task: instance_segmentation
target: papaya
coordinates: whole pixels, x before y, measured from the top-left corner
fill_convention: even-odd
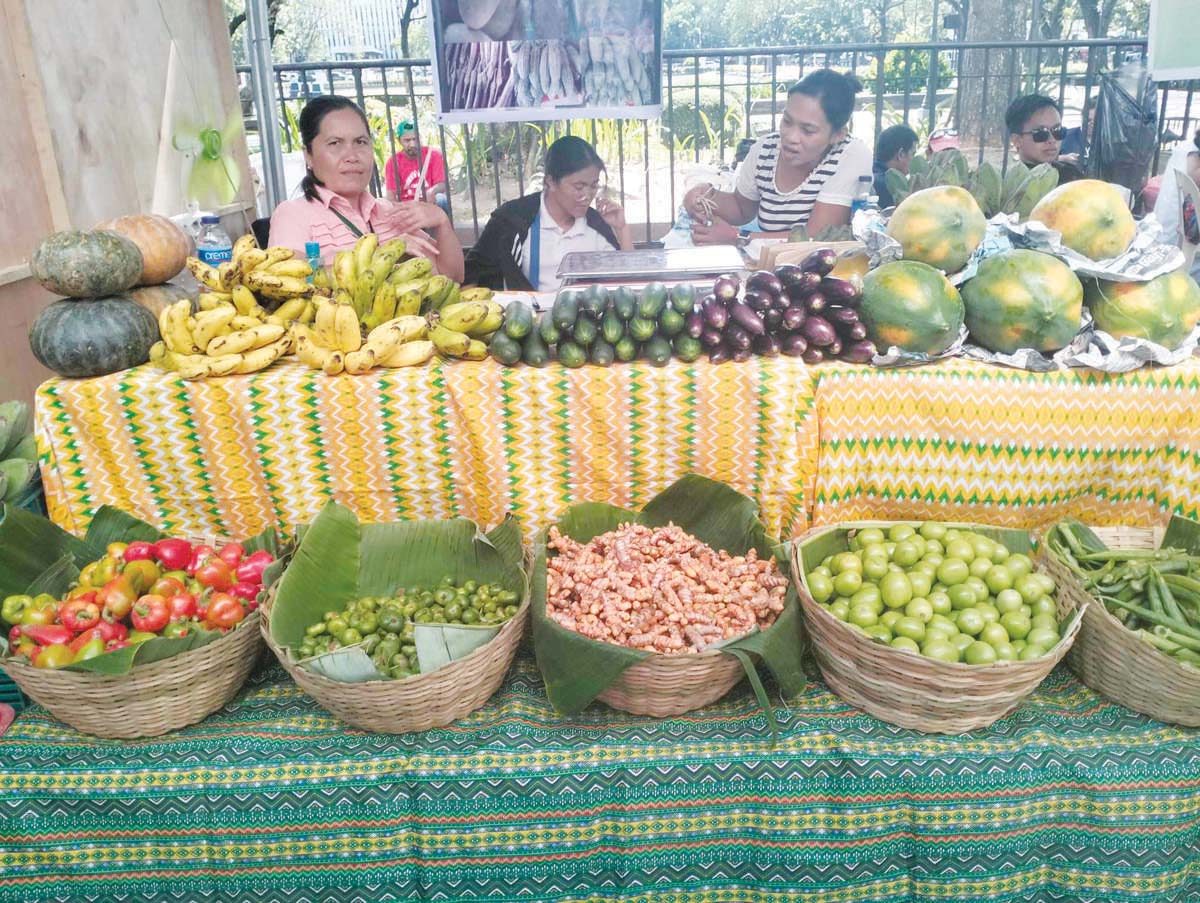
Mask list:
[[[1085,291],[1086,302],[1098,328],[1117,338],[1132,337],[1145,339],[1172,350],[1178,348],[1200,321],[1200,286],[1183,268],[1142,283],[1114,282],[1090,279]]]
[[[859,315],[868,332],[868,337],[881,351],[896,346],[905,350],[932,355],[942,352],[956,340],[964,320],[964,306],[959,292],[939,270],[923,262],[905,260],[887,263],[868,273],[864,280]]]
[[[974,197],[966,189],[955,186],[939,186],[914,192],[897,205],[888,223],[887,234],[901,243],[904,259],[922,262],[948,273],[960,271],[983,238],[987,221]]]
[[[1128,249],[1134,237],[1136,225],[1124,199],[1113,185],[1099,180],[1085,179],[1066,183],[1049,192],[1033,208],[1028,217],[1060,233],[1064,245],[1092,260],[1100,260],[1118,256]]]
[[[1041,352],[1053,352],[1070,343],[1079,330],[1083,303],[1083,286],[1069,267],[1051,255],[1035,251],[1017,249],[986,258],[980,265],[976,276],[966,282],[961,291],[965,312],[965,322],[972,336],[981,346],[996,352],[1010,354],[1021,348],[1032,348]]]

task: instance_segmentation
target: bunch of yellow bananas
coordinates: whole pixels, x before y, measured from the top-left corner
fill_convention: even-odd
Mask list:
[[[289,319],[299,319],[299,306],[291,303],[298,299],[306,300],[314,293],[314,285],[307,281],[314,273],[307,261],[295,258],[290,248],[275,247],[260,250],[252,233],[239,238],[234,244],[231,259],[214,268],[194,257],[187,258],[187,267],[200,284],[223,300],[227,299],[236,287],[241,287],[259,297],[280,308],[287,307]]]
[[[444,307],[430,315],[431,328],[428,336],[438,352],[448,357],[470,360],[483,360],[488,354],[487,339],[501,326],[503,319],[503,307],[492,299],[491,289],[481,288],[461,289],[462,300]]]
[[[215,293],[201,295],[199,309],[193,316],[191,299],[183,299],[165,308],[158,317],[162,340],[151,347],[150,360],[164,370],[178,372],[183,379],[193,380],[216,376],[252,373],[264,369],[289,351],[293,338],[289,323],[267,315],[246,286],[235,285],[227,301]]]
[[[320,369],[330,376],[342,373],[363,374],[376,367],[402,367],[425,363],[434,355],[433,343],[426,340],[427,326],[425,319],[418,315],[405,315],[390,319],[372,329],[363,341],[358,318],[346,290],[339,289],[333,301],[318,295],[316,317],[312,326],[295,324],[297,358],[314,369]]]
[[[425,257],[407,255],[405,240],[397,238],[380,244],[377,235],[369,232],[357,241],[354,248],[338,252],[331,267],[320,270],[314,276],[314,284],[318,291],[344,291],[349,298],[358,317],[369,330],[394,318],[420,314],[458,300],[458,285],[447,276],[432,275],[433,263]]]

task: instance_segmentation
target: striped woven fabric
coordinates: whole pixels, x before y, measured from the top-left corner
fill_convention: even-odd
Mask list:
[[[764,522],[773,533],[803,532],[807,525],[804,505],[814,477],[816,431],[805,427],[813,406],[811,374],[800,361],[789,359],[720,367],[672,363],[661,369],[638,363],[609,368],[503,368],[493,362],[443,364],[332,378],[290,362],[257,374],[189,383],[147,366],[91,380],[49,380],[37,393],[37,426],[50,517],[65,528],[81,534],[100,505],[113,504],[169,531],[191,535],[246,536],[278,522],[288,526],[311,521],[329,497],[349,506],[366,522],[461,515],[489,525],[512,511],[530,536],[575,502],[594,499],[637,509],[684,473],[695,472],[727,483],[759,500]]]
[[[818,682],[779,712],[781,735],[776,745],[745,684],[718,705],[672,720],[645,719],[594,706],[579,716],[559,717],[548,706],[532,661],[525,659],[486,708],[446,729],[401,736],[364,734],[344,727],[304,696],[277,666],[258,674],[235,704],[180,734],[134,742],[105,742],[77,735],[33,708],[0,742],[0,900],[277,901],[654,901],[660,903],[831,903],[835,901],[1184,901],[1200,896],[1200,732],[1160,725],[1100,699],[1060,668],[1018,712],[986,730],[959,737],[923,736],[881,723],[850,709]]]

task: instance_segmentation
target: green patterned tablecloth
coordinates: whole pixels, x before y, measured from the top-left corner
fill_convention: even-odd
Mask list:
[[[679,903],[809,903],[813,901],[1177,901],[1200,898],[1200,732],[1160,725],[1103,701],[1060,668],[1020,710],[991,729],[962,737],[924,736],[880,723],[847,707],[819,683],[779,712],[782,737],[776,745],[744,684],[721,705],[662,722],[619,714],[600,705],[569,719],[550,711],[533,663],[526,658],[487,707],[447,729],[396,737],[352,732],[308,700],[277,667],[259,672],[232,706],[183,733],[139,742],[105,742],[77,735],[33,708],[0,741],[0,901],[117,899],[133,901],[651,901]]]

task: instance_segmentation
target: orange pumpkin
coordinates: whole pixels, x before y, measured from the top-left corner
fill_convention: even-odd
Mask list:
[[[191,241],[185,232],[163,215],[139,214],[125,216],[101,222],[94,228],[116,232],[131,240],[140,249],[143,259],[143,271],[137,285],[156,285],[166,282],[181,271],[192,248]]]

